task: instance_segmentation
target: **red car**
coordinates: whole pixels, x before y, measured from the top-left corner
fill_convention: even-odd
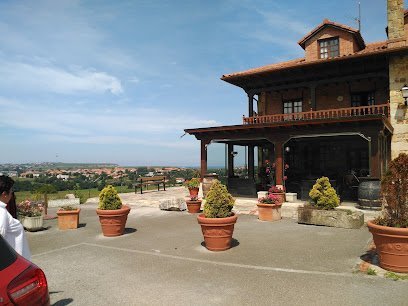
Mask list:
[[[47,282],[45,275],[41,269],[15,252],[13,248],[6,242],[4,238],[0,234],[0,305],[25,305],[23,306],[36,305],[41,306],[50,304],[49,294]]]

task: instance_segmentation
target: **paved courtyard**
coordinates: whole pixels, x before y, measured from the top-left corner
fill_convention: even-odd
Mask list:
[[[214,253],[205,249],[200,228],[195,216],[186,212],[160,211],[157,204],[165,197],[178,197],[187,194],[182,187],[164,192],[150,192],[142,195],[128,194],[121,195],[122,199],[132,207],[127,224],[126,234],[120,237],[108,238],[102,235],[95,209],[98,202],[94,198],[81,206],[80,228],[76,230],[60,231],[57,227],[57,220],[44,221],[47,230],[27,234],[34,260],[45,271],[49,283],[51,303],[55,305],[280,305],[407,305],[408,295],[408,282],[391,280],[352,272],[372,239],[366,227],[356,230],[300,225],[295,220],[286,218],[276,222],[260,222],[255,215],[245,214],[239,215],[234,234],[233,247],[227,251]]]

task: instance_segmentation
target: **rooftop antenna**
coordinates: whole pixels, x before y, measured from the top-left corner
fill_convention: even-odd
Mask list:
[[[354,18],[355,20],[356,22],[357,20],[358,25],[358,29],[360,33],[361,31],[361,4],[362,3],[358,2],[358,17]]]

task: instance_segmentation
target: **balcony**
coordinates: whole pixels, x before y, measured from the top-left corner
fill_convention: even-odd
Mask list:
[[[281,114],[247,117],[243,117],[243,124],[248,125],[282,123],[309,121],[314,121],[338,119],[351,120],[354,118],[357,120],[360,118],[373,117],[382,117],[389,118],[390,114],[389,113],[390,110],[389,103],[386,104],[354,107],[324,110],[293,113],[287,114]]]

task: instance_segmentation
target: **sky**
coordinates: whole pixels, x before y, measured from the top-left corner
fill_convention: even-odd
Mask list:
[[[199,166],[201,144],[192,136],[184,135],[184,129],[242,123],[242,115],[247,114],[247,96],[242,89],[220,80],[221,75],[304,56],[304,51],[296,42],[325,18],[357,28],[355,19],[358,15],[357,1],[206,0],[166,1],[144,0],[122,1],[94,0],[34,0],[30,1],[0,0],[0,138],[3,144],[0,153],[0,163],[55,162],[115,163],[126,166],[156,165]],[[386,0],[361,0],[362,14],[362,35],[366,42],[385,40],[386,12]],[[224,144],[210,144],[208,153],[209,165],[224,165]],[[243,162],[243,148],[238,153],[238,164]]]

